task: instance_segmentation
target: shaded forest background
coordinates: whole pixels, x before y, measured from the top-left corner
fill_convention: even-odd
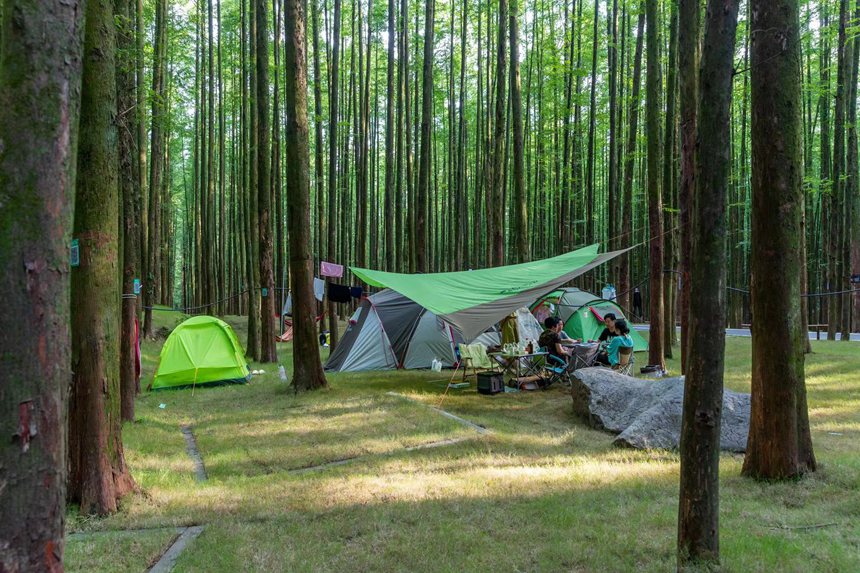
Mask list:
[[[633,286],[648,299],[649,239],[646,145],[655,136],[660,144],[659,186],[666,320],[674,322],[681,232],[679,213],[678,13],[675,2],[659,2],[659,132],[645,133],[644,2],[623,0],[519,1],[452,0],[414,1],[322,0],[308,6],[308,68],[312,244],[317,259],[402,272],[462,270],[546,257],[598,241],[608,249],[635,248],[585,281],[590,289],[614,281],[623,306],[629,309]],[[140,183],[137,203],[143,259],[153,290],[149,301],[202,311],[246,313],[249,286],[259,284],[255,266],[259,217],[253,142],[258,128],[253,26],[255,5],[242,0],[175,2],[139,1],[138,83],[144,86],[135,161]],[[850,3],[822,1],[801,4],[804,187],[806,200],[806,292],[851,291],[850,274],[858,272],[858,172],[856,123],[857,15]],[[728,194],[728,322],[731,327],[749,322],[750,150],[749,30],[746,6],[741,5],[732,93],[731,176]],[[281,296],[289,280],[285,183],[291,172],[281,143],[286,124],[283,7],[277,0],[269,6],[268,127],[271,133],[271,219],[274,282]],[[808,323],[826,325],[832,338],[858,322],[860,295],[809,296]],[[424,90],[429,88],[428,149],[423,141]],[[840,58],[840,8],[850,11],[843,20],[844,58]]]

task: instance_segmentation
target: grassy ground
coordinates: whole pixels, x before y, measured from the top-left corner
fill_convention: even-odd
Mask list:
[[[125,454],[141,490],[124,501],[120,513],[105,519],[85,518],[70,512],[67,559],[70,570],[145,570],[175,537],[173,527],[204,523],[207,529],[182,554],[176,571],[667,571],[674,567],[678,461],[676,453],[623,450],[610,445],[613,436],[587,428],[572,415],[569,396],[561,389],[484,397],[471,390],[449,392],[443,407],[492,431],[483,435],[425,407],[439,403],[446,373],[398,372],[331,375],[329,390],[296,396],[278,379],[277,368],[269,364],[251,385],[142,394],[137,403],[138,421],[124,427]],[[815,342],[807,366],[813,436],[822,471],[795,483],[758,483],[740,477],[742,456],[725,454],[721,462],[721,544],[725,571],[860,571],[860,353],[856,344]],[[726,387],[748,392],[750,339],[728,339]],[[196,483],[180,429],[182,423],[193,426],[210,479]],[[144,383],[151,379],[161,342],[144,346]],[[350,462],[314,471],[295,471],[340,459]],[[170,329],[179,317],[163,312],[158,319]],[[115,533],[116,529],[166,528],[143,533]],[[289,370],[289,345],[281,345],[281,361]],[[406,450],[451,439],[460,441],[431,448]],[[244,324],[231,320],[244,342]]]

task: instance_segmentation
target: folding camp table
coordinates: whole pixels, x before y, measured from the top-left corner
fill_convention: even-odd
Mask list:
[[[541,381],[544,379],[543,366],[534,360],[538,357],[545,357],[549,353],[542,351],[528,353],[510,353],[500,352],[488,353],[488,356],[493,357],[500,365],[504,370],[504,374],[508,374],[515,382],[518,388],[527,383]]]

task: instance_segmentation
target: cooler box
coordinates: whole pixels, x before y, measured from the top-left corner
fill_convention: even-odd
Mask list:
[[[477,389],[480,394],[494,394],[504,392],[504,383],[503,374],[496,372],[481,372],[477,374]]]

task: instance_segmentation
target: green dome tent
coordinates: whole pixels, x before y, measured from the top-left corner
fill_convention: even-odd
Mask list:
[[[530,308],[532,312],[541,324],[549,316],[555,316],[561,318],[564,322],[564,331],[573,338],[585,340],[597,340],[605,327],[603,317],[608,313],[613,313],[617,318],[627,320],[625,314],[617,304],[611,301],[600,298],[586,291],[576,288],[560,288],[538,299]],[[648,347],[647,341],[631,326],[630,335],[634,343],[634,351],[645,351]]]
[[[217,385],[231,383],[246,383],[250,377],[250,372],[241,346],[232,328],[222,320],[209,316],[195,316],[181,323],[168,337],[162,349],[158,369],[149,389],[182,388],[205,385]]]

